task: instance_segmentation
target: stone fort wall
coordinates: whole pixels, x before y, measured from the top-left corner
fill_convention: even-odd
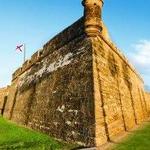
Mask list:
[[[12,79],[12,83],[6,93],[4,89],[0,90],[0,107],[3,108],[3,116],[19,124],[22,124],[50,135],[63,140],[75,142],[89,147],[102,145],[129,131],[149,117],[150,113],[150,94],[144,91],[144,84],[142,79],[135,69],[121,52],[111,41],[108,34],[107,29],[101,21],[98,21],[99,28],[104,30],[100,32],[93,25],[98,19],[93,20],[93,15],[89,15],[91,5],[88,4],[94,1],[94,10],[97,0],[89,0],[84,13],[89,17],[82,18],[56,36],[44,45],[42,50],[38,51],[17,70],[14,72]],[[4,97],[7,96],[7,101],[5,107],[3,107],[4,101]],[[98,7],[96,8],[95,16]]]
[[[102,145],[129,130],[135,127],[135,125],[140,123],[148,118],[150,109],[149,104],[149,94],[144,92],[143,81],[139,75],[124,56],[113,43],[109,40],[104,32],[96,37],[89,38],[85,36],[83,25],[83,18],[82,18],[55,37],[43,46],[43,49],[36,52],[31,59],[25,62],[22,67],[17,70],[13,75],[13,79],[8,94],[6,89],[2,89],[3,96],[1,96],[1,102],[3,103],[5,95],[8,95],[7,103],[5,107],[4,116],[9,119],[37,130],[39,130],[52,136],[68,141],[74,141],[86,146]]]
[[[7,110],[5,108],[7,101],[8,94],[9,88],[10,87],[5,87],[7,88],[0,88],[0,115],[3,115],[4,111],[5,110]]]
[[[146,102],[148,114],[150,114],[150,102],[149,104],[150,97],[150,93],[149,92],[145,92],[146,98]]]
[[[95,114],[96,130],[95,128],[96,135],[96,139],[97,145],[101,145],[102,143],[106,143],[106,141],[112,141],[118,136],[122,134],[127,131],[129,131],[133,128],[138,124],[147,119],[149,115],[149,94],[146,94],[144,90],[144,85],[143,81],[132,66],[128,62],[128,61],[113,44],[104,37],[100,35],[100,36],[92,39],[93,49],[93,69],[95,105]]]
[[[6,110],[4,116],[20,124],[22,124],[37,130],[39,130],[52,136],[68,141],[75,141],[81,144],[86,145],[94,145],[95,134],[94,129],[94,124],[95,120],[94,113],[93,85],[92,66],[92,45],[90,40],[85,37],[83,26],[83,18],[82,18],[71,26],[55,37],[53,39],[43,46],[43,49],[37,52],[32,56],[31,60],[26,61],[21,68],[18,69],[13,75],[12,84],[9,91],[8,101],[6,106]]]

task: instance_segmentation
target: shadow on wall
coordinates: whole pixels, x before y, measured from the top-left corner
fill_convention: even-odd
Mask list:
[[[8,96],[9,86],[5,88],[1,88],[0,91],[0,115],[2,115],[3,116],[5,109],[7,101]]]

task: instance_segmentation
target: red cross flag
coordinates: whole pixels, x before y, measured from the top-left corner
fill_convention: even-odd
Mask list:
[[[21,52],[24,50],[22,49],[24,45],[23,44],[21,45],[16,46],[16,50],[18,51],[19,50]]]
[[[24,56],[23,54],[23,60],[25,63],[26,57],[26,51],[25,44],[21,44],[16,46],[16,51],[17,51],[23,52]]]

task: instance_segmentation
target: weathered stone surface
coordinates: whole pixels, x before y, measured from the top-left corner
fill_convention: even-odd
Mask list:
[[[90,37],[97,36],[102,30],[102,22],[101,17],[102,12],[103,0],[83,0],[82,3],[84,7],[84,12],[85,20],[84,24],[85,28],[85,33],[88,34],[86,35]]]
[[[96,134],[96,145],[99,146],[103,144],[107,141],[111,141],[117,136],[128,130],[132,129],[135,125],[140,123],[144,120],[149,116],[148,107],[148,103],[150,103],[148,98],[150,94],[145,95],[143,88],[143,82],[139,75],[135,71],[135,69],[131,66],[123,55],[119,51],[115,46],[111,44],[111,41],[107,40],[103,34],[98,37],[92,38],[93,54],[93,66],[94,84],[95,106],[95,118],[96,126],[95,130]]]
[[[150,113],[150,101],[149,103],[150,99],[150,93],[146,92],[143,92],[143,96],[145,96],[145,100],[147,112],[148,117]]]
[[[107,29],[98,14],[99,10],[101,13],[102,5],[102,0],[84,0],[85,16],[66,29],[44,45],[43,49],[39,50],[27,61],[20,68],[16,70],[12,77],[12,85],[8,88],[0,89],[0,112],[5,117],[26,126],[63,140],[75,142],[90,147],[100,146],[114,139],[114,138],[135,127],[135,125],[140,123],[148,118],[150,114],[150,94],[144,91],[144,83],[140,76],[122,53],[111,41]],[[86,25],[92,21],[92,28]],[[100,27],[104,28],[101,32]],[[99,26],[95,27],[98,22]],[[94,18],[98,18],[98,20],[92,19]]]
[[[40,130],[58,138],[60,138],[69,141],[73,140],[84,143],[89,144],[94,144],[94,106],[93,102],[92,67],[92,55],[91,42],[90,42],[82,36],[71,42],[47,56],[40,62],[36,65],[32,66],[29,70],[21,75],[18,79],[18,90],[16,98],[15,106],[13,110],[12,120],[19,123],[24,124],[33,128]]]
[[[0,91],[0,115],[2,115],[3,117],[4,111],[5,109],[6,111],[5,107],[6,108],[7,99],[9,88],[10,87],[5,87],[7,88],[1,88]]]

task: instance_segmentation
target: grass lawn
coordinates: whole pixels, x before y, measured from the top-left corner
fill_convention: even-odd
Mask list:
[[[18,127],[17,125],[6,120],[1,117],[0,118],[0,150],[69,150],[73,148],[78,145],[76,145],[66,144],[55,140],[44,134],[39,133],[22,127]]]
[[[17,125],[6,120],[1,117],[0,118],[0,150],[70,150],[76,147],[77,147],[77,145],[65,144],[67,143],[60,142],[44,134],[42,134],[26,128],[18,126]],[[112,148],[114,150],[150,150],[150,123],[149,123],[140,129],[135,131],[131,131],[131,134],[123,140],[123,141]]]
[[[123,141],[112,149],[115,150],[150,150],[150,123],[148,123],[148,124],[144,126],[144,127],[140,129],[135,131],[131,131],[131,135],[130,135]]]

